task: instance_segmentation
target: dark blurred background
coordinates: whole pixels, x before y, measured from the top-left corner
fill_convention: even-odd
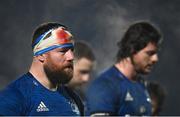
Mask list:
[[[165,102],[164,108],[161,114],[164,115],[180,115],[179,107],[180,109],[180,93],[178,93],[180,89],[180,80],[178,74],[180,67],[180,56],[179,52],[180,46],[180,0],[0,0],[0,37],[1,35],[0,44],[0,55],[1,53],[0,62],[0,89],[4,88],[7,84],[22,74],[28,71],[32,59],[31,40],[32,32],[36,26],[44,22],[51,21],[60,22],[68,26],[74,35],[76,40],[84,40],[92,46],[97,58],[97,66],[96,68],[97,74],[109,66],[114,63],[117,50],[116,44],[118,40],[120,40],[127,27],[133,22],[141,20],[146,20],[151,22],[161,29],[164,36],[164,40],[161,52],[159,53],[160,60],[151,74],[147,76],[149,80],[153,80],[157,81],[167,89],[167,96]]]

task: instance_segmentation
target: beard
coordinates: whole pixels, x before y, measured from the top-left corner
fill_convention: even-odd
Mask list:
[[[139,63],[136,62],[132,56],[131,58],[130,58],[135,70],[137,74],[145,75],[149,74],[151,70],[149,65],[143,65]]]
[[[68,68],[62,68],[57,70],[57,69],[50,68],[50,67],[46,65],[45,67],[44,65],[44,70],[49,80],[52,84],[52,85],[56,87],[58,85],[62,84],[66,84],[72,79],[73,73],[73,66],[69,66]]]

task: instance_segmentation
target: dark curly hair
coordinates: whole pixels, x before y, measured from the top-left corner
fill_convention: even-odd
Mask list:
[[[151,42],[159,46],[159,45],[161,41],[161,34],[154,26],[147,22],[137,22],[139,23],[132,24],[128,29],[122,39],[117,43],[119,48],[117,55],[117,61],[119,61],[127,57],[131,57],[131,56],[139,51],[145,47],[146,47],[149,42]]]

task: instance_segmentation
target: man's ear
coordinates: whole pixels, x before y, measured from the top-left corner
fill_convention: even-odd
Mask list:
[[[45,60],[45,54],[41,54],[43,55],[38,55],[37,58],[40,62],[44,62]]]

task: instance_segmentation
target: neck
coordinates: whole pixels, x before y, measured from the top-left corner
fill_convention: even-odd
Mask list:
[[[57,86],[53,86],[52,84],[47,77],[45,73],[43,68],[43,64],[39,61],[37,59],[33,59],[33,61],[29,71],[34,77],[34,78],[40,82],[44,87],[52,91],[53,91],[57,90]]]
[[[71,80],[71,81],[66,85],[72,89],[75,89],[76,88],[76,84],[75,86],[72,81],[73,77]]]
[[[120,71],[121,71],[122,74],[123,72],[123,75],[127,76],[125,77],[132,81],[136,81],[137,79],[136,80],[137,72],[135,70],[133,65],[129,57],[127,58],[126,58],[122,60],[115,64],[116,68]]]

